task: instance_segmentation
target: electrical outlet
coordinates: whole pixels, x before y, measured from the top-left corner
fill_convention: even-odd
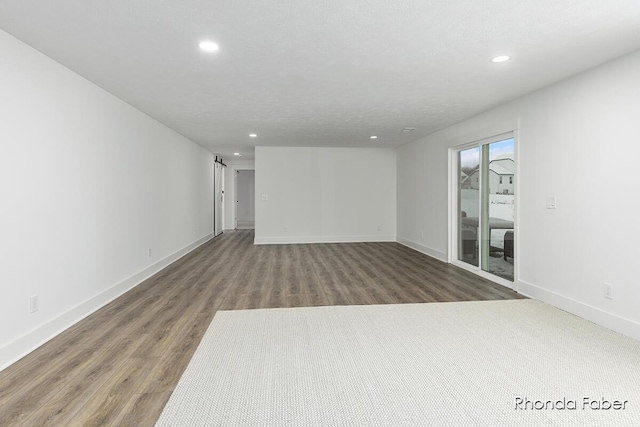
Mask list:
[[[30,297],[30,313],[34,313],[34,312],[38,311],[38,296],[37,294]]]
[[[607,299],[613,299],[613,295],[612,291],[613,285],[608,283],[604,283],[603,288],[604,293],[604,297]]]
[[[289,230],[287,225],[285,225],[284,227],[283,225],[283,230],[284,232],[288,232]]]
[[[148,248],[148,257],[151,258],[152,254],[152,249],[150,248]]]
[[[381,227],[379,224],[377,227],[377,231],[381,231]]]
[[[424,232],[422,231],[420,231],[420,238],[423,239],[424,239]]]
[[[266,194],[262,194],[262,201],[267,201],[268,199],[268,195]]]

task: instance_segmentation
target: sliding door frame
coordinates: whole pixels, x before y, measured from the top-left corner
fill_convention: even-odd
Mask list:
[[[474,273],[482,277],[509,288],[518,291],[518,285],[520,258],[519,253],[520,240],[519,235],[519,208],[520,190],[518,145],[519,135],[518,128],[509,131],[463,143],[459,143],[449,148],[448,153],[449,178],[448,183],[448,203],[449,207],[448,218],[448,251],[447,258],[449,263]],[[514,206],[514,278],[512,282],[483,270],[482,265],[483,250],[479,247],[479,265],[475,266],[458,259],[459,249],[459,241],[458,232],[460,228],[459,219],[459,193],[460,184],[459,161],[459,152],[476,147],[480,148],[480,168],[483,163],[483,156],[489,152],[481,148],[491,143],[514,138],[515,189]],[[488,223],[488,218],[482,218],[483,209],[479,206],[479,221]],[[485,192],[479,196],[480,205],[483,199],[489,195]],[[486,179],[487,171],[481,175],[481,189],[483,186],[482,179]],[[481,235],[478,235],[479,245],[483,244]],[[487,229],[480,225],[479,228]],[[480,233],[486,232],[480,229]]]

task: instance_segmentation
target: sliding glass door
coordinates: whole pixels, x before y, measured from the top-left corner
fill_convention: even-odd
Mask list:
[[[457,206],[455,224],[457,260],[465,265],[476,267],[484,272],[497,276],[510,282],[514,282],[515,187],[516,172],[515,165],[515,143],[512,134],[498,137],[467,145],[456,150],[457,176],[456,194]]]

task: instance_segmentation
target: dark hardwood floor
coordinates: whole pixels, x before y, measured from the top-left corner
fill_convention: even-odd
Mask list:
[[[517,293],[460,269],[438,261],[395,243],[322,244],[253,246],[253,230],[228,232],[208,242],[77,324],[0,373],[0,426],[150,426],[154,424],[217,310],[356,304],[380,304],[505,299],[521,298]]]

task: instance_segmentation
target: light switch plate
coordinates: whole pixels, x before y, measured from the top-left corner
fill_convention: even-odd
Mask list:
[[[546,199],[546,208],[549,209],[556,209],[556,197],[554,196],[548,196]]]

